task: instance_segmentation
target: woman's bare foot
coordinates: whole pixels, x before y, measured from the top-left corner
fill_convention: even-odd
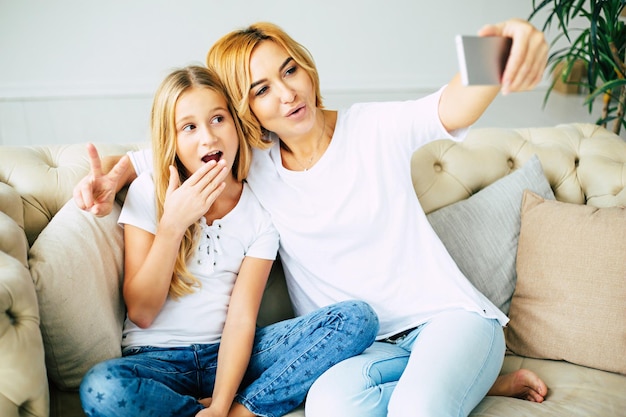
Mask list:
[[[547,393],[548,389],[545,383],[532,371],[525,369],[519,369],[519,370],[499,376],[490,390],[487,395],[498,396],[505,396],[517,398],[539,403],[543,402]]]

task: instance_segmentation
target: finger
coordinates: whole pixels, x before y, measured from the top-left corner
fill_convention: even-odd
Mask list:
[[[102,175],[101,159],[100,158],[97,150],[95,146],[91,143],[87,143],[86,147],[88,155],[90,162],[90,168],[92,173],[97,177]]]
[[[545,71],[545,66],[547,62],[547,55],[548,47],[543,35],[541,32],[532,33],[527,43],[528,47],[524,58],[514,79],[510,79],[509,89],[512,91],[523,91],[532,89],[542,78]]]
[[[128,155],[124,155],[115,165],[108,174],[108,177],[116,182],[118,182],[121,177],[126,173],[130,165],[130,160]]]
[[[103,209],[101,204],[96,204],[91,207],[90,212],[94,215],[98,217],[102,217],[104,214]]]
[[[79,209],[84,210],[86,209],[86,205],[82,196],[81,190],[80,188],[80,184],[78,184],[74,187],[73,192],[73,199],[76,205]]]
[[[528,81],[532,84],[528,87],[532,88],[539,84],[543,78],[545,74],[548,60],[548,56],[549,46],[547,42],[543,36],[539,40],[539,44],[536,49],[537,51],[535,54],[535,60],[533,64],[532,73],[533,79]]]
[[[208,207],[210,207],[224,190],[226,186],[226,182],[221,182],[214,188],[212,190],[208,195],[206,200],[207,202]]]
[[[209,174],[215,167],[218,163],[212,160],[202,165],[198,170],[188,177],[185,182],[189,185],[195,185],[201,183],[202,186],[213,179],[216,174],[210,175]]]
[[[85,178],[79,185],[79,192],[84,205],[84,209],[91,209],[94,204],[94,198],[93,191],[94,193],[92,177],[91,175]]]
[[[480,36],[502,36],[502,25],[499,25],[489,24],[484,26],[478,31],[477,35]]]
[[[170,165],[169,168],[170,175],[166,192],[166,196],[168,196],[177,189],[180,185],[180,178],[178,174],[177,169],[173,166]]]
[[[201,188],[201,192],[204,194],[210,193],[222,184],[226,180],[227,176],[231,174],[230,170],[225,163],[217,166],[220,170],[214,169],[207,174],[198,184]]]

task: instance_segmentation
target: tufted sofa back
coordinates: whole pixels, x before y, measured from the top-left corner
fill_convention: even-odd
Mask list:
[[[416,192],[426,213],[469,197],[495,181],[523,165],[533,154],[537,154],[542,164],[544,172],[558,200],[566,202],[591,205],[597,207],[626,206],[626,141],[603,128],[592,124],[566,124],[553,127],[516,129],[486,128],[472,130],[464,142],[458,143],[445,140],[433,142],[423,147],[414,154],[412,162],[413,169],[412,178]]]
[[[74,185],[89,172],[89,163],[84,144],[74,144],[70,145],[26,146],[0,146],[0,210],[12,216],[19,226],[23,229],[31,245],[41,231],[61,207],[71,198]],[[112,155],[120,155],[130,150],[140,149],[141,144],[118,145],[98,144],[97,148],[101,156]],[[15,201],[16,191],[22,202]]]
[[[602,128],[592,124],[569,124],[555,127],[518,129],[482,128],[472,130],[465,141],[461,143],[444,140],[432,142],[414,153],[412,179],[418,198],[427,213],[470,196],[500,178],[518,168],[533,154],[537,154],[558,200],[601,207],[626,204],[626,141]],[[25,232],[30,245],[53,216],[71,197],[73,188],[77,181],[88,173],[89,166],[84,144],[66,145],[0,147],[0,210],[14,220]],[[116,145],[98,144],[100,155],[116,155],[141,148],[141,144]],[[21,197],[21,202],[15,200],[17,196]]]

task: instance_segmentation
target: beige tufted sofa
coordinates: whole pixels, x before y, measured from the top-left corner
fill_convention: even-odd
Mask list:
[[[31,275],[33,261],[31,249],[41,232],[71,197],[73,185],[88,172],[88,161],[83,144],[63,146],[0,146],[0,306],[3,313],[0,317],[0,416],[82,416],[75,386],[61,389],[48,379],[40,323],[46,313],[38,308],[38,291]],[[538,155],[556,197],[559,201],[603,207],[626,205],[626,141],[595,125],[573,124],[544,128],[522,129],[474,129],[463,143],[458,144],[445,140],[432,143],[415,153],[413,180],[418,195],[427,213],[466,198],[520,167],[534,153]],[[487,397],[474,411],[473,416],[626,416],[626,376],[566,362],[507,355],[503,370],[508,372],[523,367],[536,371],[551,388],[543,405],[509,398]],[[276,268],[271,278],[259,321],[265,323],[291,315],[291,309],[280,274],[280,268]],[[101,155],[118,154],[138,148],[139,144],[119,145],[97,144]],[[75,311],[75,320],[81,321],[90,311]],[[65,304],[73,295],[71,290],[57,301]],[[74,246],[73,251],[80,258],[83,248]],[[303,416],[301,408],[292,414]]]

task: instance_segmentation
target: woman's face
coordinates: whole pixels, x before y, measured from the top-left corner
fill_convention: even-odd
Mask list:
[[[208,88],[198,87],[193,87],[182,93],[177,102],[175,110],[176,148],[177,155],[187,171],[189,176],[204,164],[212,160],[225,159],[229,168],[232,168],[239,146],[239,140],[236,127],[225,98],[220,94]]]
[[[250,74],[252,82],[249,94],[250,108],[264,128],[275,133],[284,140],[290,137],[295,137],[307,134],[315,127],[316,104],[316,97],[311,80],[307,73],[287,54],[286,50],[272,41],[266,40],[257,45],[253,51],[250,60]]]

